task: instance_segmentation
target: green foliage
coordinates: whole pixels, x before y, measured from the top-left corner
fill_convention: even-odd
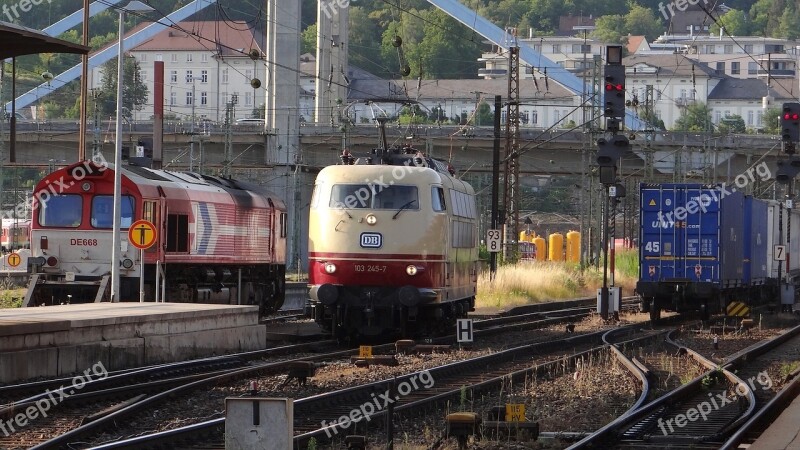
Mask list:
[[[308,442],[307,445],[307,450],[316,450],[317,448],[317,443],[316,439],[312,437]]]
[[[625,24],[623,16],[619,15],[605,15],[597,18],[595,24],[596,29],[592,31],[591,36],[593,38],[605,42],[616,44],[624,43],[623,36],[626,36],[625,29]]]
[[[781,112],[779,108],[770,108],[766,110],[763,116],[762,121],[764,128],[764,132],[768,134],[778,134],[780,130],[780,114]]]
[[[486,101],[481,102],[475,115],[475,126],[489,126],[493,125],[494,121],[494,114],[491,107]]]
[[[639,276],[639,257],[638,250],[634,249],[624,249],[615,253],[615,269],[621,274],[637,280]]]
[[[644,35],[649,42],[655,39],[662,33],[662,25],[660,21],[654,14],[654,10],[634,4],[624,18],[624,30],[626,34],[635,35]]]
[[[317,24],[312,24],[302,31],[301,36],[301,54],[310,53],[316,56],[317,40]]]
[[[147,101],[147,96],[148,92],[146,84],[141,80],[139,63],[133,58],[125,58],[123,68],[123,116],[130,117],[130,111],[135,110],[141,110]],[[117,58],[113,58],[103,65],[102,72],[101,96],[99,102],[100,112],[105,116],[115,116],[117,97],[116,93],[117,87]]]
[[[649,112],[643,111],[639,116],[639,118],[647,122],[652,127],[657,130],[665,130],[665,125],[663,120],[657,117],[654,111]]]
[[[704,102],[695,102],[688,105],[679,119],[675,121],[673,131],[683,131],[704,132],[713,130],[713,125],[711,119],[711,110]]]
[[[746,127],[744,119],[739,115],[732,115],[722,119],[718,127],[719,132],[723,134],[733,133],[737,133],[741,134],[746,133]]]
[[[711,24],[710,29],[710,35],[719,35],[720,23],[724,28],[724,33],[731,36],[742,36],[749,35],[751,25],[745,12],[743,11],[734,9],[729,11],[721,16],[717,21]]]
[[[789,2],[786,6],[786,8],[780,18],[779,25],[776,36],[781,38],[794,40],[800,37],[800,12],[797,4],[793,2]]]

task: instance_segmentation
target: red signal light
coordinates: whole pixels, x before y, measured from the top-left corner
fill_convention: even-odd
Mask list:
[[[617,84],[615,87],[617,91],[622,91],[624,90],[624,86],[621,84]]]
[[[793,115],[792,113],[792,120],[798,120],[800,118],[800,114],[799,116],[798,113],[794,113]]]
[[[612,85],[613,84],[607,83],[606,86],[606,91],[612,91],[614,89]]]
[[[790,115],[787,111],[787,113],[785,113],[783,117],[785,121],[790,119]]]

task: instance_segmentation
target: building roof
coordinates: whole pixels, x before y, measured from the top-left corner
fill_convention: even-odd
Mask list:
[[[629,54],[633,54],[641,50],[649,50],[649,46],[644,35],[639,35],[635,36],[629,35],[627,41],[626,47]]]
[[[141,44],[131,49],[130,51],[209,51],[224,56],[246,56],[252,48],[262,52],[261,40],[245,21],[231,21],[222,26],[214,21],[185,21],[177,24],[181,30],[167,28]]]
[[[693,72],[692,67],[696,76],[719,77],[713,69],[704,64],[680,54],[635,54],[627,57],[623,58],[623,64],[628,68],[627,73],[631,74],[633,68],[638,65],[644,65],[656,69],[656,74],[661,77],[668,77],[672,76],[685,77],[691,76]]]
[[[763,79],[739,79],[730,77],[726,77],[720,81],[708,95],[708,100],[755,100],[767,95],[767,85]],[[769,92],[770,96],[777,102],[781,102],[797,98],[797,79],[788,79],[786,80],[772,80]]]
[[[18,25],[5,22],[0,22],[0,40],[3,44],[0,48],[0,59],[4,59],[24,55],[44,53],[60,53],[87,54],[90,49],[82,45],[76,44],[52,37],[39,31]]]

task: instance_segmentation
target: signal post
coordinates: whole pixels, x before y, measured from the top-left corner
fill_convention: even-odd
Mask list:
[[[615,219],[609,217],[612,206],[614,211],[620,198],[625,197],[625,189],[619,182],[617,178],[617,161],[629,150],[630,146],[628,138],[619,132],[624,129],[625,117],[625,84],[626,78],[625,67],[622,63],[622,46],[607,46],[606,56],[607,60],[604,69],[604,94],[605,136],[597,140],[597,161],[599,178],[604,187],[605,197],[603,204],[603,285],[598,296],[598,309],[601,316],[605,321],[609,318],[610,294],[608,274],[609,254],[611,255],[611,287],[614,285],[613,273],[614,269],[613,236],[609,233],[615,227],[611,224]]]

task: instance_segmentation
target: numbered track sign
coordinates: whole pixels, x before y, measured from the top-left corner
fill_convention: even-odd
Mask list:
[[[488,252],[499,252],[502,250],[501,245],[501,234],[500,230],[496,229],[488,229],[487,232],[487,236],[486,243]]]
[[[469,342],[473,342],[473,319],[457,319],[457,328],[456,326],[457,342],[460,343]]]
[[[773,256],[775,261],[785,261],[786,259],[786,249],[784,245],[774,245]]]

